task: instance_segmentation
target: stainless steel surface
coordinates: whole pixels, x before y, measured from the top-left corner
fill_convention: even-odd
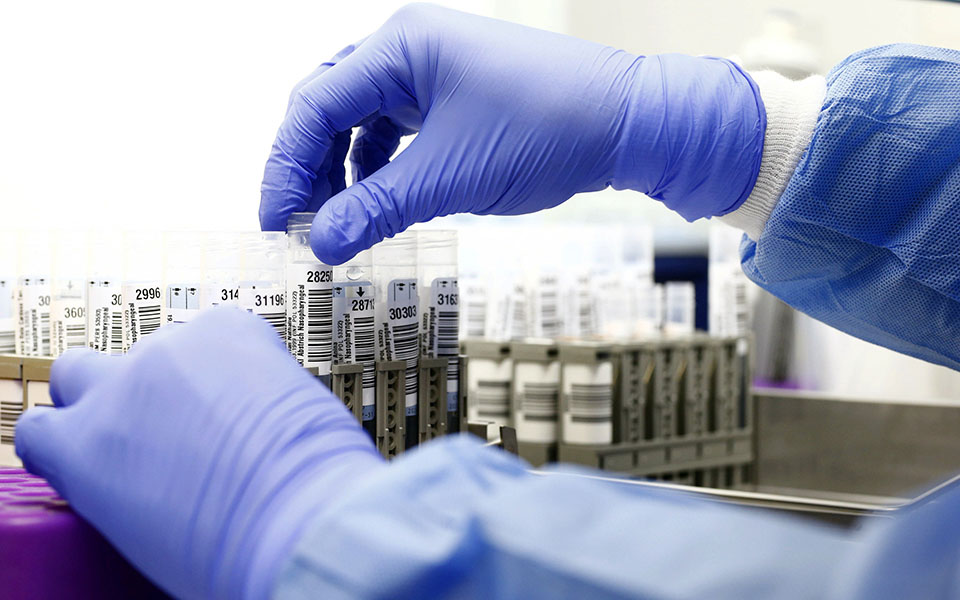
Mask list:
[[[755,389],[757,458],[756,481],[759,489],[782,488],[810,490],[816,493],[833,492],[874,496],[911,498],[960,472],[960,402],[945,401],[914,403],[837,398],[816,394]]]

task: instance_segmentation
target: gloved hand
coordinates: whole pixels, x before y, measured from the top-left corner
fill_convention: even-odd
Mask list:
[[[338,265],[361,250],[416,223],[452,213],[521,214],[555,206],[577,193],[612,187],[638,190],[662,201],[689,220],[734,211],[750,194],[760,166],[766,115],[756,85],[738,66],[726,60],[678,55],[638,56],[578,39],[428,5],[412,5],[399,10],[378,31],[320,67],[295,89],[265,169],[260,210],[261,226],[266,230],[283,230],[292,211],[319,211],[310,236],[313,250],[322,261]],[[359,183],[345,190],[343,163],[349,145],[351,128],[361,126],[351,156]],[[402,135],[419,132],[409,147],[388,163]]]
[[[370,440],[336,397],[296,364],[267,323],[238,309],[225,307],[206,312],[189,324],[164,329],[138,343],[126,357],[110,357],[83,350],[69,352],[55,362],[51,376],[51,395],[58,408],[35,408],[26,412],[16,426],[16,451],[30,471],[45,477],[67,500],[145,574],[179,598],[267,598],[277,572],[307,520],[322,512],[327,504],[383,465]]]

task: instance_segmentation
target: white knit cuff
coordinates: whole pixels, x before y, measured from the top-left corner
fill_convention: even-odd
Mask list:
[[[743,230],[752,240],[757,240],[799,161],[810,142],[826,92],[825,79],[821,76],[811,76],[799,82],[790,80],[772,71],[764,71],[749,74],[758,85],[767,115],[767,122],[760,168],[754,188],[743,204],[734,211],[718,218],[724,223]]]

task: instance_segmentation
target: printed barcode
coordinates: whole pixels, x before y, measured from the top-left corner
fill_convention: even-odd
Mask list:
[[[391,332],[393,340],[393,359],[406,361],[405,378],[405,391],[406,395],[417,394],[417,359],[419,350],[418,327],[418,321],[412,323],[393,326]]]
[[[21,400],[16,402],[0,402],[0,442],[8,444],[13,444],[15,424],[21,414],[23,409],[23,404]]]
[[[467,303],[466,337],[481,337],[485,334],[487,302],[482,300],[474,300]]]
[[[459,311],[455,310],[447,311],[439,310],[437,314],[436,326],[437,336],[437,358],[448,357],[447,379],[452,382],[458,380],[459,366],[458,361],[454,360],[459,354]]]
[[[612,417],[612,386],[603,384],[579,384],[573,383],[571,387],[570,400],[570,416],[573,421],[586,422],[603,422],[610,421]]]
[[[286,316],[285,312],[271,312],[267,313],[256,313],[262,318],[268,322],[282,339],[286,340]]]
[[[550,289],[541,290],[540,299],[540,324],[543,337],[558,337],[561,332],[561,323],[558,312],[558,296],[556,290]]]
[[[323,362],[330,361],[332,357],[333,311],[332,288],[323,289],[307,289],[306,342],[306,354],[308,362]]]
[[[480,380],[477,384],[477,413],[482,416],[499,417],[507,417],[509,413],[510,382],[506,381],[500,381]]]
[[[110,323],[109,350],[110,354],[123,354],[123,334],[122,311],[115,309],[110,311]]]
[[[375,384],[375,373],[373,366],[375,359],[375,323],[373,315],[372,316],[354,317],[353,322],[354,358],[356,363],[370,365],[370,368],[365,368],[363,374],[363,388],[372,389]]]
[[[0,331],[0,353],[15,353],[15,335],[14,331]]]
[[[161,326],[161,306],[158,304],[137,307],[137,314],[139,322],[139,335],[142,336],[155,332]]]
[[[65,330],[64,343],[65,349],[84,347],[86,344],[86,325],[81,323],[82,324],[65,324]]]
[[[50,314],[49,309],[39,311],[40,323],[40,350],[41,356],[51,356]]]
[[[543,421],[556,421],[558,400],[558,383],[525,383],[522,387],[521,406],[526,420]]]

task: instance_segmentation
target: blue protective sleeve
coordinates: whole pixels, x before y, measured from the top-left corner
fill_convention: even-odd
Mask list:
[[[857,337],[935,363],[960,370],[960,51],[900,44],[860,51],[834,67],[827,77],[827,93],[810,143],[756,243],[745,237],[741,249],[743,269],[753,281],[788,303],[815,318]]]
[[[843,532],[762,512],[703,502],[678,494],[565,475],[542,476],[529,473],[525,464],[497,450],[486,448],[466,437],[434,441],[402,458],[318,516],[306,531],[278,581],[275,598],[627,598],[668,599],[822,598],[840,564],[855,546]]]

